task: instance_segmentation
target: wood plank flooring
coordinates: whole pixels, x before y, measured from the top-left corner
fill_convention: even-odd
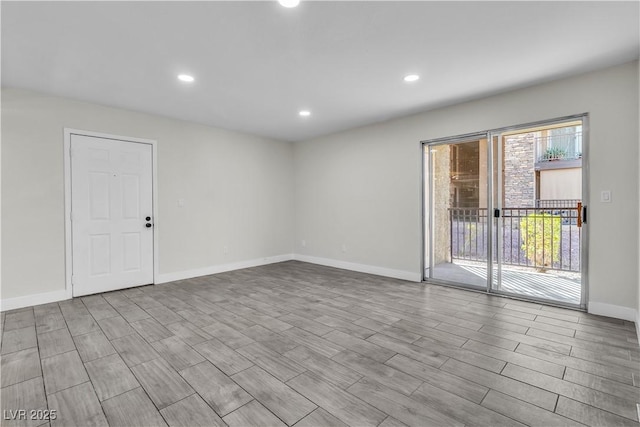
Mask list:
[[[638,425],[640,394],[640,353],[634,323],[451,288],[413,283],[292,261],[204,277],[101,294],[2,313],[2,342],[0,356],[2,426],[110,425],[115,426],[448,426],[517,426]],[[30,409],[43,416],[45,409],[56,410],[56,419],[30,419]],[[27,419],[8,419],[20,409],[27,410]]]

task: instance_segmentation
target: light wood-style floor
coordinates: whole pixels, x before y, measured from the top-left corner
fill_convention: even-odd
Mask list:
[[[408,426],[637,425],[640,396],[640,353],[633,323],[455,289],[400,281],[293,261],[166,284],[113,292],[2,313],[1,395],[3,419],[21,409],[41,420],[2,421],[2,425],[48,425],[43,413],[28,410],[55,410],[57,417],[50,425],[181,426]]]

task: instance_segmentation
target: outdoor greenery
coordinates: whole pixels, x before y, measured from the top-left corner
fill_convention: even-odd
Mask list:
[[[522,240],[522,248],[530,262],[536,267],[542,270],[553,267],[553,263],[560,261],[560,245],[562,229],[561,224],[561,216],[544,213],[533,213],[528,215],[520,221],[520,233]]]
[[[544,159],[551,160],[557,159],[561,159],[565,158],[567,154],[567,150],[563,148],[557,146],[555,147],[550,147],[545,150],[544,155]]]

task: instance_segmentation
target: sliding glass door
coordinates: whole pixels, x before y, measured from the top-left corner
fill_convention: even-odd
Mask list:
[[[585,306],[584,264],[586,243],[583,159],[585,144],[586,117],[579,116],[571,118],[424,143],[425,280],[468,287],[501,294],[571,306]]]

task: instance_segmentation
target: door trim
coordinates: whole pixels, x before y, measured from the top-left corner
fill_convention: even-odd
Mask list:
[[[152,153],[152,206],[154,222],[153,229],[153,279],[152,283],[155,284],[159,274],[159,247],[158,230],[159,218],[158,214],[157,163],[157,141],[149,139],[137,138],[69,128],[64,128],[64,147],[63,151],[64,163],[64,212],[65,234],[65,289],[67,298],[73,298],[72,272],[73,272],[72,232],[71,213],[72,209],[71,198],[71,139],[72,135],[76,135],[128,142],[146,144],[151,145]]]

